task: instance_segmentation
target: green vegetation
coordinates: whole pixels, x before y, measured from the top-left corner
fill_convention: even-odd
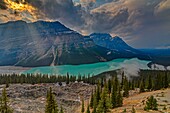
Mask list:
[[[94,94],[93,91],[91,96],[90,103],[90,107],[94,110],[92,110],[93,112],[91,113],[106,113],[110,111],[110,109],[116,108],[117,107],[121,107],[123,102],[123,100],[119,81],[118,80],[117,76],[114,77],[108,80],[104,79],[101,79],[98,83],[94,91]]]
[[[13,111],[10,107],[9,104],[9,100],[7,96],[6,89],[5,87],[2,92],[2,96],[0,98],[0,113],[13,113]]]
[[[158,106],[157,101],[154,97],[155,96],[150,96],[152,97],[149,97],[146,103],[146,107],[145,105],[144,110],[148,111],[149,110],[158,110]]]
[[[86,112],[86,113],[90,113],[90,106],[88,105]]]
[[[133,105],[132,108],[132,112],[130,113],[136,113],[136,111]]]
[[[64,113],[63,107],[61,105],[60,112],[58,113]]]
[[[84,105],[84,98],[82,98],[82,105],[81,112],[84,113],[85,110]]]
[[[89,104],[85,110],[84,105],[84,99],[82,99],[82,107],[81,112],[83,113],[85,112],[90,113],[90,108],[92,112],[93,113],[106,113],[115,108],[120,107],[123,105],[123,96],[128,98],[129,94],[129,90],[135,90],[133,89],[138,88],[140,89],[140,93],[148,91],[158,90],[163,88],[167,88],[169,87],[170,79],[170,71],[165,71],[145,70],[141,70],[138,77],[130,77],[130,80],[123,72],[122,75],[121,80],[119,81],[117,76],[115,73],[111,72],[111,74],[108,80],[107,76],[102,75],[91,77],[90,76],[90,75],[86,76],[78,75],[80,76],[69,75],[69,73],[67,73],[67,75],[62,76],[50,75],[52,76],[47,75],[35,74],[37,75],[29,74],[25,74],[27,75],[21,74],[22,75],[14,74],[8,74],[0,75],[0,84],[6,84],[6,88],[11,86],[9,85],[12,84],[19,84],[17,83],[24,84],[24,83],[29,84],[50,83],[59,83],[59,85],[62,85],[62,82],[69,84],[76,81],[79,82],[83,81],[82,82],[94,85],[96,86],[94,90],[92,91],[90,101],[89,99]],[[58,113],[58,112],[62,113],[64,112],[62,107],[58,110],[58,106],[53,94],[52,95],[52,90],[51,87],[47,94],[46,110],[46,113]],[[153,96],[151,96],[146,103],[145,110],[157,110],[157,103],[156,98],[155,100]],[[4,104],[4,99],[5,95],[2,95],[0,103],[0,107],[2,111]],[[135,113],[135,108],[132,108],[132,112]],[[5,108],[9,108],[9,105],[8,107]]]
[[[47,93],[47,97],[45,98],[47,98],[45,110],[45,113],[58,113],[59,109],[58,111],[58,106],[54,96],[52,92],[52,88],[50,86],[50,89]]]

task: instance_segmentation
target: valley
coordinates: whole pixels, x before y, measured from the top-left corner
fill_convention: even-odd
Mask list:
[[[170,113],[170,29],[170,0],[0,0],[0,113]]]

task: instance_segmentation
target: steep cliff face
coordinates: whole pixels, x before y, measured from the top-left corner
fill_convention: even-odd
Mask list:
[[[32,23],[27,23],[23,21],[18,21],[14,22],[10,22],[3,24],[0,25],[0,54],[1,52],[0,61],[0,65],[7,65],[26,66],[30,67],[39,66],[60,65],[65,64],[76,64],[91,63],[103,61],[107,61],[113,59],[113,57],[117,57],[112,54],[112,53],[108,55],[109,50],[105,48],[95,45],[93,41],[89,37],[85,37],[76,32],[72,30],[71,30],[60,23],[58,22],[48,22],[40,21]]]

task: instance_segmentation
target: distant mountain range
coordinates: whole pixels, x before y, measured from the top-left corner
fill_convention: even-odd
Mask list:
[[[121,38],[117,37],[112,37],[108,34],[95,33],[88,36],[84,36],[75,31],[68,28],[59,22],[51,22],[39,21],[32,23],[27,23],[23,21],[14,21],[16,22],[11,22],[0,24],[0,66],[20,66],[27,67],[48,66],[63,65],[68,64],[73,65],[93,63],[100,62],[109,61],[118,58],[137,58],[145,60],[149,60],[153,63],[157,63],[166,66],[170,65],[170,51],[166,52],[160,55],[160,51],[156,50],[138,50],[131,47],[124,42]]]
[[[113,37],[109,34],[94,33],[90,35],[90,39],[91,37],[95,43],[96,44],[98,45],[114,51],[115,52],[121,54],[121,57],[126,58],[137,58],[143,60],[147,60],[151,61],[148,65],[150,68],[152,64],[157,64],[165,66],[165,67],[170,66],[170,49],[137,49],[133,48],[128,45],[119,37],[118,36],[114,37]]]

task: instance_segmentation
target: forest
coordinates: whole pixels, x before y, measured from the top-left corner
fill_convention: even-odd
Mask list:
[[[2,93],[0,105],[0,110],[3,111],[4,109],[12,111],[9,107],[7,103],[8,102],[7,95],[5,89],[6,88],[7,88],[12,84],[30,84],[53,83],[58,83],[61,87],[64,81],[67,85],[68,84],[72,82],[81,82],[93,85],[95,86],[95,89],[91,91],[91,97],[90,97],[88,105],[86,109],[84,105],[84,100],[82,97],[81,101],[82,105],[81,112],[84,113],[84,112],[89,113],[92,111],[92,113],[106,113],[115,108],[120,107],[123,105],[123,99],[129,97],[129,92],[130,90],[134,90],[137,88],[139,89],[139,93],[154,91],[162,89],[165,89],[169,87],[170,79],[170,71],[150,70],[141,70],[139,73],[140,76],[134,77],[126,76],[124,72],[122,72],[119,76],[114,72],[109,72],[106,74],[101,74],[97,76],[90,76],[80,75],[76,76],[67,74],[63,76],[59,75],[47,75],[35,74],[37,75],[29,74],[26,75],[22,74],[21,75],[15,74],[1,74],[0,77],[0,84],[5,84],[5,87]],[[47,92],[45,111],[45,113],[63,113],[64,111],[62,107],[62,105],[59,109],[58,106],[54,96],[52,92],[52,88],[50,88]],[[144,110],[157,110],[157,100],[152,96],[151,96],[146,103]],[[135,113],[135,108],[132,108],[132,111]],[[108,73],[110,73],[110,77],[108,77]],[[3,112],[6,113],[8,112]]]

